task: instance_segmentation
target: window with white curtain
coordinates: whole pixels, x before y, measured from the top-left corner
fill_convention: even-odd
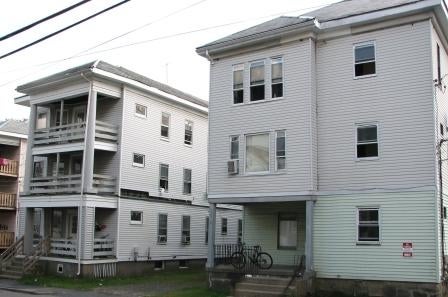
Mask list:
[[[297,216],[294,214],[280,214],[278,222],[279,226],[278,227],[278,247],[284,249],[295,249],[297,246],[297,229],[298,231],[297,224]]]
[[[269,172],[269,132],[264,134],[246,135],[246,172],[250,173],[265,172]]]

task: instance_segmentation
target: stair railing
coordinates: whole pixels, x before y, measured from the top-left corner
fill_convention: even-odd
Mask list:
[[[48,246],[49,238],[42,238],[34,248],[33,254],[25,256],[24,260],[23,261],[23,273],[25,274],[31,272],[35,267],[41,256],[46,254],[46,251]]]
[[[304,276],[303,275],[305,268],[305,255],[302,255],[300,258],[300,262],[298,266],[296,267],[292,276],[286,287],[284,288],[282,296],[286,296],[287,292],[289,288],[292,284],[296,278],[300,278]]]
[[[15,242],[5,251],[0,255],[0,272],[1,272],[6,264],[10,262],[12,258],[13,258],[21,252],[23,252],[24,239],[24,235]]]

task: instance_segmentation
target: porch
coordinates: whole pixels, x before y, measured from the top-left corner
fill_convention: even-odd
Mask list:
[[[14,243],[15,239],[15,233],[10,231],[0,231],[0,250],[3,250],[8,248]]]
[[[14,210],[15,209],[17,204],[17,195],[14,193],[6,193],[0,192],[0,209]]]
[[[18,161],[10,159],[7,158],[0,155],[0,176],[17,177],[18,175],[18,171],[19,167],[18,165]]]

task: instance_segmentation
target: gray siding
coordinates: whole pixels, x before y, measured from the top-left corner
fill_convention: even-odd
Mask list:
[[[81,226],[82,230],[81,237],[81,259],[93,259],[93,241],[94,237],[95,217],[95,207],[83,207],[81,217],[82,222]]]

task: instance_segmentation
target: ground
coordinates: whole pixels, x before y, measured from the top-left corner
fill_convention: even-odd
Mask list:
[[[225,297],[227,294],[206,289],[206,275],[204,271],[198,270],[185,270],[183,271],[170,271],[153,272],[152,274],[138,277],[114,278],[102,280],[84,279],[73,279],[47,276],[43,277],[26,277],[21,280],[17,281],[6,280],[0,279],[0,297],[22,297],[36,295],[44,297],[49,296],[72,297],[109,297],[114,296],[141,297]]]

